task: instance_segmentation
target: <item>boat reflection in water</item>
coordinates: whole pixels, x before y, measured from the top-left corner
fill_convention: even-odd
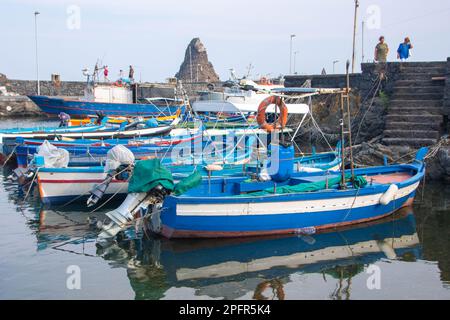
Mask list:
[[[369,265],[385,259],[394,260],[415,261],[421,257],[421,249],[416,229],[415,219],[410,208],[405,208],[394,216],[377,222],[320,234],[248,239],[192,240],[141,239],[137,237],[132,240],[124,240],[106,249],[94,251],[92,255],[100,255],[113,267],[122,267],[127,269],[127,274],[137,299],[219,298],[232,299],[244,298],[255,299],[292,299],[285,287],[291,282],[294,275],[307,276],[318,274],[326,282],[335,282],[336,286],[328,296],[332,299],[350,299],[352,279],[359,274],[366,272]],[[38,238],[46,243],[52,239],[58,241],[80,237],[94,241],[93,235],[86,223],[87,214],[79,216],[71,214],[66,216],[75,221],[79,220],[80,224],[61,229],[63,216],[47,211],[41,225]],[[51,224],[60,226],[52,229]]]
[[[323,273],[339,280],[340,285],[332,295],[336,298],[344,298],[348,295],[351,278],[364,271],[366,266],[384,258],[395,259],[402,257],[413,260],[420,256],[419,240],[416,231],[415,220],[409,209],[400,213],[394,221],[391,219],[359,227],[311,236],[303,235],[280,238],[250,239],[245,240],[187,241],[148,240],[140,242],[125,242],[105,253],[104,258],[114,262],[117,254],[122,257],[126,256],[123,251],[133,253],[127,262],[128,274],[137,298],[162,298],[165,291],[172,287],[183,287],[195,289],[195,295],[217,298],[235,299],[244,296],[256,299],[289,298],[282,289],[293,273]],[[161,296],[153,296],[158,291],[154,286],[159,286]],[[150,291],[154,294],[150,297],[146,295]],[[148,285],[155,289],[149,291]]]

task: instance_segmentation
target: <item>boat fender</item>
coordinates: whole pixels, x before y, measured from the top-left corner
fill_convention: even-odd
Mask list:
[[[386,240],[381,240],[376,242],[381,251],[385,254],[387,258],[391,260],[395,260],[397,257],[397,256],[394,249],[392,245],[392,241]]]
[[[223,169],[223,167],[219,165],[210,164],[205,167],[205,170],[210,171],[222,171]]]
[[[259,181],[267,182],[272,180],[272,178],[270,174],[268,172],[267,168],[264,168],[260,173],[258,177],[259,179]]]
[[[394,201],[399,190],[398,186],[394,184],[392,184],[388,189],[382,196],[379,201],[381,205],[387,205],[393,201],[393,199]]]
[[[301,167],[301,166],[299,163],[297,167],[297,172],[302,173],[314,173],[323,172],[323,170],[317,168]]]

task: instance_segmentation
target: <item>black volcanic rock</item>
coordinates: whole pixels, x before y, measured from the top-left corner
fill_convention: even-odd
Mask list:
[[[220,81],[219,77],[216,73],[212,64],[208,59],[208,55],[206,49],[203,44],[199,38],[194,38],[190,43],[186,50],[184,60],[180,67],[179,72],[174,76],[186,83],[190,83],[192,78],[192,82],[216,82]]]
[[[6,75],[5,75],[1,73],[0,74],[0,84],[4,85],[7,81],[7,79]]]

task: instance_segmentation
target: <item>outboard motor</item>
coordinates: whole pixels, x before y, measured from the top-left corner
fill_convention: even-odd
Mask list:
[[[130,180],[128,188],[130,193],[120,207],[105,214],[112,221],[107,225],[103,226],[103,230],[97,239],[97,243],[101,246],[107,245],[119,232],[129,228],[133,222],[138,227],[142,222],[144,217],[150,217],[153,221],[155,208],[160,208],[165,199],[175,188],[173,181],[172,173],[163,166],[159,159],[150,159],[148,160],[139,161],[134,165],[133,175]]]
[[[121,129],[125,131],[134,129],[139,128],[140,124],[142,127],[143,119],[142,117],[137,117],[139,118],[132,119],[134,120],[130,123],[126,125],[122,128]],[[144,126],[145,128],[145,125]]]
[[[102,226],[102,231],[97,238],[97,244],[102,247],[104,247],[111,243],[111,242],[118,233],[122,231],[142,212],[147,212],[149,207],[152,207],[158,203],[162,203],[165,197],[172,192],[166,189],[162,185],[158,184],[155,188],[146,193],[130,193],[120,207],[105,214],[111,221],[109,224]]]
[[[106,158],[105,172],[107,172],[107,176],[103,182],[93,188],[90,193],[91,194],[87,202],[87,206],[91,207],[97,204],[101,200],[113,179],[121,181],[127,181],[129,178],[131,167],[134,164],[135,158],[133,154],[129,149],[122,145],[118,145],[108,151]]]
[[[107,176],[104,181],[100,184],[95,186],[90,192],[90,196],[87,201],[87,206],[88,208],[96,205],[103,197],[105,193],[113,179],[119,180],[120,181],[124,181],[128,180],[129,174],[129,170],[126,170],[129,165],[121,165],[115,170],[108,172]]]

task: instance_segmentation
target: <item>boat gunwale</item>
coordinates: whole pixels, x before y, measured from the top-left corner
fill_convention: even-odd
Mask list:
[[[355,169],[355,175],[363,175],[358,173],[370,171],[381,170],[387,173],[404,172],[414,170],[417,172],[409,178],[403,181],[389,184],[379,184],[369,185],[363,188],[342,190],[332,189],[323,190],[315,192],[305,192],[281,194],[268,194],[257,196],[236,195],[218,196],[195,196],[185,195],[177,196],[171,195],[166,198],[166,201],[175,202],[175,204],[197,204],[232,203],[274,202],[274,200],[285,201],[295,201],[318,200],[322,199],[330,195],[334,195],[333,198],[362,196],[385,192],[390,185],[395,184],[401,189],[412,185],[421,181],[424,174],[424,166],[421,162],[420,166],[416,164],[405,164],[386,167],[375,167],[364,169]],[[223,178],[218,177],[209,179],[216,182],[226,180],[235,180],[238,182],[243,179],[241,177]],[[307,174],[303,176],[322,176],[323,172]],[[208,184],[210,181],[203,181],[202,184]],[[334,174],[341,174],[337,170]],[[301,199],[307,197],[310,199]]]

